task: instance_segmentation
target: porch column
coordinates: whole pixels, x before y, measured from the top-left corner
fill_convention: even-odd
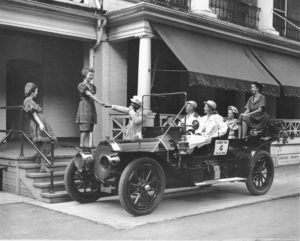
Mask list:
[[[139,52],[138,74],[138,96],[148,95],[151,94],[151,36],[146,35],[140,37]],[[144,108],[150,110],[150,98],[145,96],[144,101]]]
[[[209,7],[209,0],[191,0],[191,11],[195,13],[204,15],[215,18],[217,17],[217,15],[213,13]]]
[[[258,26],[259,30],[260,30],[267,33],[273,34],[278,36],[280,34],[274,29],[273,24],[273,0],[258,0],[257,5],[261,10],[259,16],[259,22]]]

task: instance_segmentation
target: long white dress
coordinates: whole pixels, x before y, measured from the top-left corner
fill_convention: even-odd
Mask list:
[[[187,140],[189,143],[189,148],[192,149],[196,147],[200,147],[210,143],[211,142],[211,138],[225,135],[227,131],[227,127],[223,120],[223,117],[218,114],[213,114],[209,116],[207,115],[206,115],[201,118],[200,128],[196,131],[195,135],[189,135],[187,136]]]

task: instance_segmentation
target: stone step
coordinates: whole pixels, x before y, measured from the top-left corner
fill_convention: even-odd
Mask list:
[[[33,187],[40,189],[41,189],[42,194],[43,193],[45,193],[50,191],[50,182],[37,182],[33,184]],[[55,193],[57,191],[63,191],[65,190],[64,181],[62,180],[60,181],[55,181],[53,184],[54,189]]]
[[[23,164],[24,163],[20,164],[17,166],[21,169],[25,169],[26,171],[26,173],[30,173],[39,172],[40,168],[40,164],[34,163],[27,163]],[[55,172],[58,171],[64,171],[68,163],[68,162],[64,161],[66,162],[55,162],[53,166]]]
[[[34,173],[26,173],[26,177],[34,179],[34,183],[39,182],[50,182],[50,173],[42,173],[36,172]],[[53,175],[54,177],[54,181],[59,181],[63,180],[64,176],[64,171],[55,171]]]
[[[45,202],[52,203],[64,202],[68,201],[72,201],[70,197],[66,191],[56,191],[58,192],[49,193],[51,192],[41,193],[41,197],[43,198]]]

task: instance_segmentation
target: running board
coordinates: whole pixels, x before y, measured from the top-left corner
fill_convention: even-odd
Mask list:
[[[195,183],[196,186],[204,186],[218,184],[232,182],[238,182],[245,181],[248,179],[246,178],[235,177],[233,178],[228,178],[212,180],[205,181],[203,182]]]

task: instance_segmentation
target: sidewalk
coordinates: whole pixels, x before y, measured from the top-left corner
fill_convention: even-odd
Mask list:
[[[251,196],[248,192],[244,183],[223,184],[201,189],[197,188],[184,189],[184,191],[172,190],[168,190],[164,199],[155,211],[150,215],[139,217],[133,217],[123,210],[119,202],[118,197],[113,197],[101,199],[97,202],[88,204],[80,204],[76,202],[69,202],[54,204],[48,204],[22,197],[4,193],[4,198],[6,195],[6,204],[10,196],[13,202],[23,202],[35,205],[88,220],[111,227],[115,229],[127,229],[151,223],[155,223],[208,213],[268,201],[287,197],[300,195],[300,165],[296,166],[291,166],[279,167],[275,169],[275,177],[273,185],[269,193],[263,196]],[[2,193],[0,193],[0,204],[5,202],[2,197]]]

